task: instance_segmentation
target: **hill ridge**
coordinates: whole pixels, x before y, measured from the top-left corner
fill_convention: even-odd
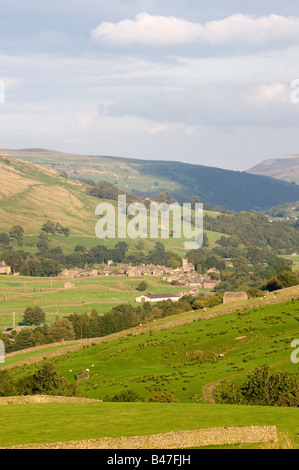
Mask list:
[[[10,156],[23,161],[29,161],[44,167],[65,171],[70,177],[80,181],[92,179],[96,182],[103,180],[111,182],[124,191],[142,196],[148,196],[156,199],[159,192],[167,190],[174,198],[180,201],[185,200],[191,201],[193,196],[199,196],[202,202],[212,207],[219,206],[225,209],[238,211],[263,210],[281,204],[299,200],[299,186],[286,181],[279,181],[273,177],[253,174],[249,171],[237,171],[191,163],[162,160],[148,160],[115,156],[79,155],[43,149],[8,150],[0,149],[0,153]]]

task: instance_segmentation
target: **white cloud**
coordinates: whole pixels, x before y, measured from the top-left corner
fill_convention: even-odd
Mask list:
[[[285,102],[289,102],[289,100],[290,90],[284,84],[278,83],[272,83],[268,85],[264,84],[259,86],[257,91],[256,98],[267,102],[270,102],[274,101],[278,102],[280,101]]]
[[[134,20],[125,19],[117,23],[103,22],[96,28],[91,31],[91,38],[109,43],[113,45],[124,45],[139,44],[157,46],[179,45],[197,42],[206,43],[213,45],[225,45],[235,43],[241,43],[257,45],[285,42],[298,42],[299,17],[288,17],[272,14],[268,16],[256,17],[240,14],[234,14],[221,20],[211,21],[204,24],[192,22],[182,18],[159,16],[154,16],[144,12],[138,14]]]

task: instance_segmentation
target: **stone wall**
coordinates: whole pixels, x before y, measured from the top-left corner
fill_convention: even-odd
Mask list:
[[[32,444],[21,446],[15,446],[12,448],[51,449],[181,449],[201,447],[211,445],[240,444],[277,442],[277,431],[275,426],[251,426],[249,427],[232,427],[201,429],[190,431],[182,431],[165,433],[146,436],[141,436],[110,438],[93,439],[78,441],[61,442],[46,444]]]

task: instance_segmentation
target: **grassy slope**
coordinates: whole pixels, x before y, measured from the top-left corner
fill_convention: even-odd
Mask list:
[[[65,254],[71,253],[76,245],[83,245],[88,249],[99,244],[111,248],[121,239],[117,238],[118,229],[117,212],[117,202],[102,200],[86,195],[82,184],[65,179],[57,171],[26,162],[10,157],[0,155],[0,202],[1,232],[8,232],[13,225],[20,225],[24,228],[25,234],[22,248],[30,253],[36,252],[36,245],[38,241],[38,235],[43,224],[47,221],[58,222],[62,225],[70,228],[70,236],[66,237],[58,234],[50,235],[50,248],[60,246]],[[116,238],[108,238],[103,240],[96,237],[95,228],[98,218],[95,214],[96,205],[103,202],[111,202],[115,209],[116,219]],[[186,251],[184,246],[185,238],[171,238],[162,240],[167,250],[175,252],[181,256],[185,255]],[[153,248],[158,239],[149,239],[149,215],[147,215],[148,238],[144,239],[145,243],[144,251],[147,252]],[[212,246],[221,235],[215,232],[206,232]],[[130,250],[134,249],[138,240],[126,238]],[[14,249],[21,249],[14,242]]]
[[[276,425],[279,431],[287,432],[298,447],[298,409],[288,409],[269,407],[205,405],[203,392],[206,385],[222,379],[229,378],[240,382],[257,366],[265,364],[291,372],[298,372],[297,366],[290,362],[290,342],[299,335],[299,325],[298,318],[299,304],[298,300],[234,312],[218,317],[200,320],[159,331],[154,330],[154,322],[150,331],[109,341],[103,342],[54,358],[60,371],[72,381],[74,373],[82,368],[90,368],[90,380],[78,383],[82,396],[102,399],[107,395],[111,397],[123,390],[133,390],[147,401],[153,391],[173,393],[179,403],[169,404],[132,403],[128,404],[120,403],[84,404],[68,405],[10,405],[9,413],[20,417],[24,413],[31,417],[26,424],[22,424],[17,436],[12,420],[5,420],[5,406],[2,414],[8,434],[3,443],[45,442],[122,435],[133,435],[217,426]],[[212,363],[200,364],[198,350],[225,355]],[[42,427],[38,436],[34,428],[37,416],[42,417]],[[165,326],[175,318],[164,319]],[[68,410],[72,410],[72,429]],[[241,340],[234,340],[240,336],[247,336]],[[84,425],[84,431],[80,432],[83,422],[88,424]],[[28,367],[35,368],[36,364]]]
[[[294,155],[292,156],[266,160],[250,169],[247,172],[260,175],[265,175],[273,177],[284,180],[290,182],[294,182],[299,183],[299,155]]]
[[[94,235],[94,227],[97,219],[94,212],[98,200],[86,195],[82,186],[62,178],[58,172],[40,167],[11,158],[0,156],[0,187],[6,189],[1,191],[0,202],[1,230],[6,232],[14,225],[22,225],[26,234],[38,234],[42,225],[48,220],[59,222],[64,226],[70,227],[72,234],[81,235]]]
[[[147,401],[155,390],[159,393],[168,392],[173,393],[174,397],[181,402],[204,402],[203,389],[206,384],[225,377],[241,376],[243,380],[247,373],[262,364],[277,364],[285,370],[297,372],[296,366],[290,362],[290,342],[299,336],[298,311],[299,301],[269,306],[251,310],[242,315],[235,313],[198,321],[161,331],[151,331],[138,336],[123,338],[105,344],[92,346],[73,353],[69,356],[57,358],[57,364],[60,370],[67,378],[72,379],[74,372],[88,367],[91,371],[91,380],[78,384],[83,396],[102,399],[107,395],[111,397],[127,388],[135,391],[141,397]],[[201,363],[201,355],[200,351],[215,354],[225,354],[213,362]],[[236,341],[235,337],[246,336],[243,340]]]

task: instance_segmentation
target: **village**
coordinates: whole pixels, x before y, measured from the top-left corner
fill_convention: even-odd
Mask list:
[[[182,266],[174,269],[164,266],[149,264],[144,264],[137,266],[132,266],[131,264],[115,263],[111,260],[108,261],[104,268],[98,270],[89,268],[83,269],[77,268],[67,269],[63,269],[60,275],[61,277],[74,278],[89,276],[106,275],[104,276],[114,275],[125,275],[128,277],[138,277],[155,276],[168,283],[174,285],[180,285],[188,287],[199,287],[207,289],[214,289],[220,282],[219,278],[220,274],[220,271],[214,267],[209,269],[206,273],[200,274],[195,271],[195,266],[186,259],[183,259]]]
[[[210,296],[216,295],[213,290],[220,282],[220,271],[214,267],[208,269],[206,273],[202,274],[197,273],[193,264],[189,263],[187,259],[182,259],[182,266],[174,269],[160,265],[144,264],[137,266],[122,263],[116,264],[112,260],[108,261],[104,268],[99,270],[74,268],[70,269],[64,269],[59,276],[69,279],[65,284],[65,288],[71,288],[75,286],[74,279],[82,277],[103,275],[106,276],[125,275],[129,277],[145,278],[151,276],[155,276],[171,285],[182,286],[184,289],[177,294],[166,293],[158,294],[147,293],[136,297],[135,302],[158,302],[168,300],[177,301],[185,295],[191,295],[196,298],[199,294]],[[223,297],[223,303],[227,303],[242,300],[249,298],[245,292],[226,292]]]

